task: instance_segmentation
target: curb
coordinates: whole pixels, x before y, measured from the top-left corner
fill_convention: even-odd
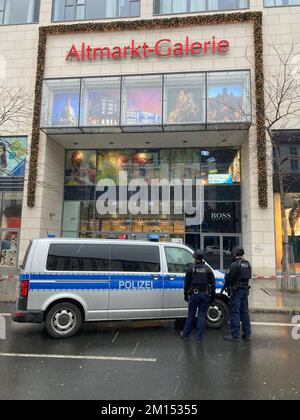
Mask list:
[[[300,308],[284,308],[280,309],[276,308],[250,308],[250,313],[257,314],[270,314],[287,315],[291,315],[293,316],[300,315]]]

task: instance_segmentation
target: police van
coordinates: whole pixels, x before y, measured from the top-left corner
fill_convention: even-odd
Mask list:
[[[45,323],[47,332],[54,338],[66,338],[75,335],[84,321],[93,321],[164,319],[187,318],[187,305],[184,300],[183,289],[186,269],[193,263],[193,250],[186,246],[172,243],[159,243],[132,241],[81,239],[39,239],[31,242],[27,250],[21,269],[19,284],[19,293],[16,310],[12,317],[15,322],[24,323]],[[215,303],[208,309],[207,324],[213,328],[221,328],[228,320],[228,296],[218,294]],[[219,294],[224,282],[224,274],[214,270]]]

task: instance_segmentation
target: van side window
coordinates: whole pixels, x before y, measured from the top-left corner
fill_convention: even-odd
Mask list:
[[[62,272],[67,271],[92,272],[103,271],[109,271],[109,249],[108,245],[90,244],[51,244],[49,250],[46,269],[50,271],[58,271]]]
[[[193,254],[184,249],[172,247],[165,247],[166,256],[168,267],[168,272],[171,273],[186,273],[190,265],[194,263],[194,261]]]
[[[154,273],[160,272],[160,258],[159,247],[155,246],[116,245],[111,244],[111,272],[126,272],[143,273],[147,272]]]

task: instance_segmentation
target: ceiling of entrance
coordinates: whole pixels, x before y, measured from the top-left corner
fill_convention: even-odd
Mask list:
[[[66,149],[82,148],[85,149],[103,149],[146,148],[159,148],[214,147],[239,147],[248,137],[248,131],[238,131],[187,132],[177,133],[178,132],[168,133],[143,133],[125,134],[121,133],[113,134],[72,134],[48,135],[48,138],[53,140]]]

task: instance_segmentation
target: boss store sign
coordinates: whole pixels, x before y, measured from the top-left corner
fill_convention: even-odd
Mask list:
[[[204,232],[229,233],[240,233],[241,229],[241,214],[240,203],[206,203],[205,207],[204,218],[204,222],[202,228]]]
[[[117,45],[112,47],[104,46],[92,46],[83,42],[80,44],[73,43],[66,56],[66,61],[71,61],[75,60],[79,62],[84,61],[120,60],[130,58],[134,59],[139,59],[151,57],[171,57],[196,56],[224,54],[228,52],[230,48],[230,43],[228,40],[218,39],[214,35],[208,40],[191,41],[190,37],[186,36],[184,42],[175,42],[168,38],[164,38],[157,40],[152,47],[146,42],[140,43],[132,40],[130,44],[125,46],[121,46]]]

